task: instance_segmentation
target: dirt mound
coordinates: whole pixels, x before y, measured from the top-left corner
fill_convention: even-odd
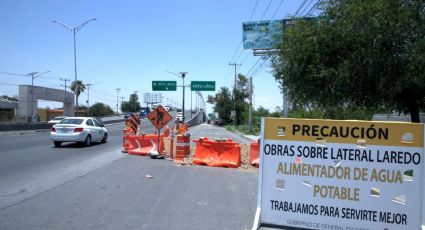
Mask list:
[[[252,172],[258,172],[258,168],[251,165],[250,162],[250,145],[248,144],[240,144],[241,150],[241,165],[238,169],[238,170]],[[185,157],[182,163],[176,163],[177,165],[182,166],[186,166],[193,165],[193,161],[195,153],[196,148],[195,146],[191,146],[189,155]],[[166,149],[167,154],[171,153],[170,152],[169,148],[170,144],[170,138],[164,138],[164,142]],[[174,153],[175,151],[175,146],[176,140],[174,140]]]

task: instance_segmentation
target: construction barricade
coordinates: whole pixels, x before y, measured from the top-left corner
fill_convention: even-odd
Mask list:
[[[256,141],[254,141],[250,143],[250,163],[252,166],[259,167],[260,160],[259,159],[259,144],[260,140]]]
[[[184,158],[190,154],[190,134],[186,133],[184,134],[178,134],[176,139],[176,146],[174,159],[176,162],[180,162],[183,161]]]
[[[194,164],[211,166],[216,167],[222,167],[237,168],[241,166],[240,146],[238,143],[234,142],[230,139],[224,140],[210,140],[205,137],[198,140],[194,140],[196,146],[195,155],[193,161]]]
[[[164,130],[164,134],[163,132],[164,137],[168,137],[170,133],[170,131],[168,127],[165,127]]]
[[[156,134],[147,134],[138,136],[134,135],[130,135],[129,138],[129,146],[128,153],[134,155],[141,155],[146,156],[153,152],[157,152],[160,154],[164,154],[165,147],[164,144],[163,135],[160,135],[160,146],[158,149],[158,135]]]
[[[129,148],[130,148],[129,136],[133,135],[135,134],[131,128],[127,128],[123,130],[123,136],[122,151],[123,153],[127,153]]]

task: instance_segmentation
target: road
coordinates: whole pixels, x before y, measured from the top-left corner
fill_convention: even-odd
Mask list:
[[[152,160],[147,157],[133,156],[121,153],[122,133],[122,125],[109,126],[109,141],[105,144],[96,144],[86,149],[75,144],[66,144],[60,148],[55,148],[49,139],[49,132],[37,133],[0,135],[0,143],[2,150],[0,157],[0,229],[247,229],[251,227],[255,212],[258,175],[233,169],[204,167],[200,166],[178,166],[167,160]],[[206,125],[191,128],[193,138],[206,135],[231,138],[237,141],[247,141],[242,138],[229,133],[225,129]],[[142,132],[153,133],[153,128],[145,119],[142,123]]]

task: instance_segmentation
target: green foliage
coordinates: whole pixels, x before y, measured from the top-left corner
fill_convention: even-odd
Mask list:
[[[231,123],[231,119],[230,116],[231,112],[233,109],[233,105],[231,95],[228,88],[223,86],[215,96],[208,95],[207,102],[207,103],[214,104],[213,109],[218,115],[218,119],[222,121],[225,124]]]
[[[81,80],[79,80],[71,82],[71,85],[69,86],[71,90],[76,96],[76,108],[79,108],[78,101],[78,99],[81,93],[84,92],[86,87],[85,86]]]
[[[72,92],[74,92],[74,95],[75,93],[78,98],[80,94],[84,92],[86,88],[82,81],[80,80],[75,81],[77,82],[73,81],[70,85],[71,86],[69,86]]]
[[[12,109],[0,109],[0,122],[10,122],[14,120],[14,110]]]
[[[121,111],[128,112],[140,112],[141,108],[140,102],[138,100],[138,95],[134,93],[130,95],[130,98],[128,102],[124,101],[121,105]]]
[[[114,112],[110,106],[99,102],[96,103],[90,107],[89,111],[89,115],[95,117],[107,116],[114,115]]]
[[[218,93],[214,96],[209,95],[207,99],[207,103],[214,104],[213,108],[214,112],[218,113],[218,118],[225,124],[229,124],[233,122],[233,120],[231,116],[231,112],[235,106],[237,117],[237,124],[247,124],[248,115],[247,114],[248,104],[246,100],[249,96],[248,85],[248,81],[246,77],[242,74],[238,74],[236,88],[231,91],[233,91],[232,95],[228,87],[222,87]],[[236,103],[234,104],[233,98],[235,98]]]
[[[354,116],[368,116],[371,111],[383,108],[403,112],[409,111],[412,117],[412,121],[419,122],[419,110],[425,109],[425,15],[424,4],[422,0],[372,0],[361,0],[351,1],[329,0],[323,5],[324,13],[317,21],[301,20],[286,30],[278,54],[272,57],[273,72],[276,79],[287,93],[291,103],[305,106],[314,104],[321,108],[314,116],[323,116],[327,118],[338,117],[337,113],[345,113],[350,116],[353,109],[361,113]],[[295,109],[300,117],[305,115],[302,109]]]
[[[348,119],[353,120],[371,120],[373,114],[376,110],[369,109],[365,107],[360,108],[358,107],[329,107],[324,109],[316,105],[309,106],[304,106],[306,107],[296,106],[288,112],[288,117],[293,118],[321,119],[329,119],[344,120]]]
[[[236,133],[238,132],[241,133],[248,135],[259,135],[260,131],[260,126],[253,126],[252,131],[249,130],[249,126],[247,125],[239,125],[237,126],[229,125],[225,128],[229,131]]]
[[[18,102],[19,101],[17,97],[10,97],[6,95],[2,95],[1,98],[11,101]]]

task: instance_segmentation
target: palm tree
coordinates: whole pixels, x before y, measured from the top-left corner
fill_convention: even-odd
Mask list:
[[[81,80],[77,80],[77,81],[72,82],[70,86],[71,91],[76,95],[76,111],[78,111],[78,98],[81,93],[84,92],[85,88],[86,88],[82,81]]]

